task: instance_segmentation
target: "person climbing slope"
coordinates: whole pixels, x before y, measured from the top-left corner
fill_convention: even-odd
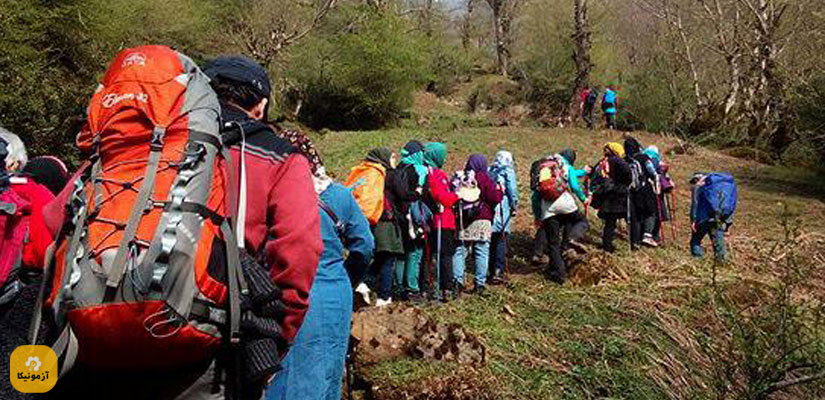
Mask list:
[[[512,153],[502,150],[497,153],[493,164],[489,170],[489,175],[503,191],[504,195],[502,202],[497,205],[494,211],[493,230],[491,242],[490,260],[487,279],[488,283],[499,284],[504,283],[507,277],[505,275],[507,261],[508,239],[518,206],[519,200],[517,185],[517,177]]]

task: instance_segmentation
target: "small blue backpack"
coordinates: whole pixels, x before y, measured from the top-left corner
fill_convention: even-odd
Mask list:
[[[734,178],[730,174],[722,173],[710,173],[704,177],[704,185],[698,190],[696,221],[703,221],[717,219],[721,221],[730,220],[735,213],[737,202],[737,187]]]

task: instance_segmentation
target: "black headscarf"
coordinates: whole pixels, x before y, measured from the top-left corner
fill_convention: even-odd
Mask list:
[[[635,138],[628,136],[625,141],[624,145],[626,157],[631,158],[642,151],[642,146]]]
[[[576,153],[573,149],[569,148],[565,148],[567,149],[562,150],[559,154],[563,157],[569,162],[571,166],[574,165],[577,157]]]
[[[371,150],[366,154],[365,160],[371,162],[378,163],[384,166],[388,170],[392,168],[391,163],[392,151],[385,147],[380,147]]]
[[[49,189],[55,195],[59,193],[65,186],[70,178],[68,171],[64,163],[56,157],[47,156],[37,157],[29,161],[24,168],[23,172],[30,175],[33,180]]]

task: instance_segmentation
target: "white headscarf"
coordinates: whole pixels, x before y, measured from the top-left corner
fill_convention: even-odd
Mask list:
[[[498,168],[512,168],[514,165],[514,161],[512,153],[508,151],[500,150],[496,155],[494,163],[493,162],[493,167]]]
[[[10,172],[22,171],[28,161],[26,149],[22,140],[16,135],[7,130],[0,128],[0,138],[6,142],[7,152],[5,160],[5,168]],[[10,170],[12,166],[16,166],[14,170]]]

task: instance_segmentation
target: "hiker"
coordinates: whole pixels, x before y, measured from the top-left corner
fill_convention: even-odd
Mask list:
[[[0,231],[0,333],[0,354],[5,355],[0,361],[0,373],[10,374],[9,355],[19,346],[30,344],[28,340],[28,330],[39,290],[46,247],[50,244],[51,238],[45,226],[42,213],[43,207],[54,197],[49,190],[23,175],[7,171],[6,166],[12,166],[18,171],[26,167],[25,147],[17,136],[0,127],[0,226],[4,227]],[[0,398],[11,400],[31,398],[32,395],[21,393],[14,389],[8,379],[0,384]],[[8,144],[16,143],[13,147]]]
[[[430,236],[431,259],[427,260],[429,265],[433,258],[438,259],[433,268],[438,268],[437,290],[442,292],[437,294],[442,301],[447,301],[454,296],[453,267],[453,261],[456,251],[456,217],[453,207],[460,198],[450,189],[450,180],[447,175],[442,169],[447,157],[447,149],[444,144],[432,142],[425,145],[424,160],[428,170],[427,180],[428,198],[434,213],[433,232]]]
[[[350,333],[350,323],[353,306],[352,292],[361,280],[372,258],[374,242],[369,223],[349,189],[334,181],[326,175],[322,164],[316,164],[311,168],[315,171],[313,178],[315,189],[319,195],[321,222],[321,232],[324,248],[312,288],[309,295],[309,309],[292,346],[282,362],[282,370],[278,372],[266,392],[266,400],[288,399],[341,399],[344,366]],[[385,154],[374,159],[388,159]]]
[[[725,242],[725,236],[732,225],[737,203],[737,189],[734,178],[730,174],[716,173],[695,173],[689,181],[692,186],[691,211],[690,210],[692,236],[690,240],[691,254],[697,258],[703,257],[704,253],[702,242],[705,236],[710,236],[713,245],[716,262],[725,262],[727,258],[727,252]]]
[[[68,170],[64,162],[58,158],[53,156],[42,156],[33,158],[27,163],[23,169],[23,173],[30,177],[36,182],[46,187],[56,196],[65,186],[69,179],[69,175]]]
[[[576,153],[571,149],[566,149],[561,152],[538,160],[531,165],[531,187],[532,191],[531,200],[534,218],[541,221],[547,237],[549,261],[546,271],[547,276],[550,280],[559,284],[563,284],[567,276],[567,267],[562,255],[563,247],[570,247],[579,252],[586,251],[580,241],[588,228],[587,220],[579,210],[575,197],[585,203],[586,198],[578,181],[580,177],[586,175],[586,171],[574,169],[573,164],[576,159]]]
[[[427,218],[419,214],[428,212],[423,210],[421,199],[427,177],[427,169],[424,163],[424,145],[417,141],[411,141],[405,145],[401,152],[402,157],[397,170],[403,180],[415,181],[416,186],[415,190],[417,194],[414,201],[401,201],[399,207],[404,216],[401,223],[404,252],[404,262],[396,264],[395,275],[395,286],[401,297],[414,302],[419,302],[425,299],[419,287],[420,267],[424,252],[424,226],[420,223]]]
[[[603,149],[604,157],[592,170],[590,174],[590,184],[591,200],[590,204],[593,208],[598,210],[598,217],[604,221],[601,248],[609,253],[615,252],[616,248],[613,243],[616,236],[617,222],[623,219],[628,219],[628,205],[629,187],[632,180],[630,168],[624,159],[625,155],[624,147],[619,143],[612,142],[606,144]]]
[[[54,200],[54,195],[44,186],[38,183],[21,173],[26,167],[29,162],[24,144],[18,136],[0,127],[0,153],[5,153],[4,162],[0,171],[0,187],[5,187],[21,197],[24,202],[28,204],[28,212],[22,216],[27,231],[24,243],[21,263],[24,268],[42,269],[45,259],[46,250],[53,239],[46,226],[43,211],[45,206]]]
[[[88,296],[95,318],[69,321],[81,341],[79,361],[46,397],[51,398],[157,398],[162,399],[261,398],[266,381],[275,371],[302,323],[321,252],[320,219],[308,161],[265,124],[271,88],[265,69],[245,57],[223,56],[211,61],[202,72],[190,58],[165,46],[142,46],[121,51],[110,65],[88,107],[88,121],[76,140],[81,151],[92,156],[91,172],[76,174],[70,183],[46,209],[52,229],[87,216],[77,212],[77,193],[86,198],[99,189],[108,194],[92,204],[101,211],[75,226],[86,227],[88,246],[83,245],[81,283],[71,294]],[[109,285],[109,278],[87,272],[97,263],[121,270],[125,274]],[[153,97],[130,96],[111,103],[118,90],[152,90]],[[68,279],[64,244],[55,253],[55,264],[64,266],[55,279]],[[47,302],[47,306],[60,311],[66,306],[61,285],[51,292],[57,303]],[[162,98],[186,99],[187,107],[168,109]],[[158,231],[159,216],[166,220],[183,214],[182,220]],[[155,307],[184,307],[185,316],[155,311]],[[119,315],[107,311],[127,304],[135,310]],[[158,199],[172,198],[168,203],[140,200],[154,191]],[[198,279],[162,279],[169,271]],[[71,312],[88,315],[90,308],[80,303]],[[232,156],[225,169],[217,150]],[[144,346],[164,346],[164,353],[143,350]],[[145,292],[161,298],[161,303],[148,301]],[[162,290],[168,287],[181,298],[171,297]],[[237,346],[227,346],[231,337],[239,338]],[[126,262],[118,264],[119,254],[126,254]],[[75,209],[66,215],[67,204]],[[176,242],[167,247],[170,236]],[[133,257],[146,256],[138,263]]]
[[[353,195],[366,192],[367,188],[378,184],[377,179],[373,180],[367,178],[361,179],[364,173],[371,173],[374,177],[383,170],[385,175],[380,188],[382,203],[380,216],[372,228],[375,241],[375,257],[370,270],[372,275],[377,276],[377,299],[375,305],[381,307],[391,304],[392,300],[392,283],[394,271],[397,262],[401,261],[404,253],[399,218],[400,216],[396,204],[402,200],[413,201],[417,195],[414,191],[417,183],[403,181],[395,168],[398,162],[398,155],[385,147],[369,150],[363,163],[353,169],[347,180],[347,186],[359,185],[362,189],[353,191]],[[364,204],[359,202],[359,207],[365,208]]]
[[[495,207],[491,243],[490,259],[487,279],[488,283],[495,284],[505,283],[507,270],[506,265],[507,261],[508,243],[512,223],[517,211],[519,200],[517,185],[517,177],[512,153],[502,150],[497,153],[495,160],[489,171],[489,175],[503,190],[504,196],[502,201]]]
[[[361,210],[367,219],[373,232],[383,213],[385,204],[385,185],[387,172],[394,167],[391,162],[392,152],[386,148],[372,149],[360,164],[352,168],[344,184],[352,193]],[[370,288],[366,281],[371,281],[373,273],[368,273],[367,279],[355,288],[355,292],[362,296],[362,302],[367,305],[371,303]]]
[[[5,155],[5,163],[4,168],[7,173],[15,173],[19,172],[24,168],[28,161],[28,157],[25,146],[20,137],[7,130],[0,128],[0,140],[3,140]]]
[[[650,158],[658,177],[657,206],[657,212],[652,233],[653,240],[658,243],[663,243],[662,226],[664,222],[672,220],[671,209],[667,195],[675,189],[673,183],[668,173],[669,167],[662,159],[661,155],[657,146],[651,145],[646,148],[643,153]]]
[[[589,87],[582,90],[580,106],[581,114],[582,118],[585,122],[588,129],[593,129],[595,124],[595,106],[598,100],[598,88],[594,87]]]
[[[466,197],[459,193],[460,200],[459,202],[462,215],[459,216],[459,241],[453,261],[453,276],[456,286],[455,290],[461,292],[464,286],[465,258],[472,249],[474,269],[474,286],[470,294],[485,295],[486,275],[488,268],[492,232],[493,210],[503,200],[503,194],[499,187],[488,175],[488,164],[484,155],[474,154],[469,157],[463,173],[468,174],[472,173],[477,184],[478,194],[476,199]],[[466,215],[463,203],[476,204],[472,206],[477,208],[476,215]]]
[[[603,96],[601,105],[605,120],[606,125],[606,129],[616,129],[616,117],[618,105],[617,93],[616,93],[614,85],[608,85]]]
[[[248,177],[254,177],[254,187],[265,189],[248,197],[246,220],[246,249],[259,253],[254,255],[265,260],[273,280],[283,292],[284,304],[287,308],[283,326],[285,339],[290,342],[297,332],[307,308],[307,296],[313,281],[322,248],[319,232],[320,220],[315,205],[317,197],[311,179],[314,166],[267,125],[267,112],[271,94],[271,84],[265,69],[250,59],[240,56],[222,56],[204,66],[204,71],[212,80],[211,84],[221,103],[223,123],[235,123],[243,126],[246,143],[237,143],[231,149],[233,170],[238,171],[243,148]]]
[[[651,247],[657,247],[658,243],[653,236],[655,226],[659,217],[658,212],[658,196],[660,192],[659,185],[660,185],[659,176],[653,161],[649,156],[642,152],[642,145],[634,138],[628,135],[624,143],[624,148],[626,156],[626,161],[630,167],[632,175],[632,182],[630,188],[630,208],[631,248],[634,249],[641,244]]]

